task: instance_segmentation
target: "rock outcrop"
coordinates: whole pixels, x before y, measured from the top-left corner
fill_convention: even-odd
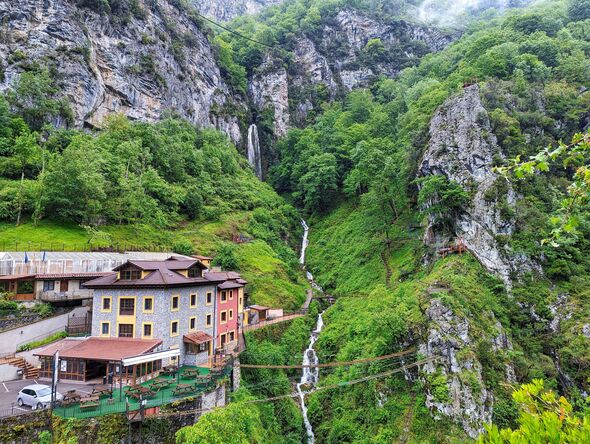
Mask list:
[[[283,0],[192,0],[193,5],[205,16],[221,22],[226,22],[243,15],[251,15],[259,13],[266,7],[281,3]]]
[[[482,340],[474,330],[469,319],[457,315],[439,299],[432,299],[426,309],[427,333],[425,341],[419,344],[418,353],[427,358],[434,357],[438,358],[421,368],[421,378],[426,388],[426,404],[436,416],[445,415],[461,425],[469,436],[475,437],[482,431],[485,424],[490,423],[492,419],[494,396],[485,386],[482,371],[482,365],[478,360],[474,351],[476,343]],[[497,336],[489,338],[489,346],[499,358],[504,351],[512,350],[512,345],[506,333],[499,322],[496,322]],[[506,366],[506,380],[514,382],[514,372],[511,366]],[[494,314],[489,312],[490,322],[494,325]]]
[[[241,138],[241,131],[236,117],[222,111],[230,106],[246,108],[224,82],[206,35],[200,24],[172,1],[140,2],[141,10],[124,18],[103,14],[91,9],[77,6],[77,2],[65,0],[24,0],[16,2],[0,0],[0,17],[2,22],[0,53],[4,75],[0,87],[2,91],[10,87],[33,61],[52,67],[57,74],[62,96],[71,103],[76,126],[99,126],[106,115],[113,113],[122,113],[133,119],[149,121],[158,119],[165,110],[170,110],[201,126],[213,126],[226,133],[237,143]]]
[[[342,96],[354,88],[366,86],[379,75],[395,76],[404,68],[416,64],[421,57],[427,53],[440,50],[449,44],[457,35],[444,33],[437,29],[400,20],[390,21],[378,21],[357,10],[347,9],[338,12],[319,29],[311,33],[300,33],[293,42],[293,61],[286,72],[280,62],[267,58],[250,80],[249,91],[252,102],[257,109],[273,108],[277,119],[274,135],[278,137],[284,134],[287,127],[305,124],[308,115],[320,102]],[[374,54],[366,47],[371,40],[378,40],[377,45],[380,49]]]
[[[520,255],[513,254],[498,241],[499,236],[512,234],[514,229],[512,221],[502,214],[501,206],[513,206],[516,198],[515,193],[508,182],[493,171],[494,157],[502,158],[502,154],[492,130],[488,114],[481,101],[478,84],[464,88],[463,93],[450,99],[437,110],[430,123],[430,141],[422,160],[419,172],[421,176],[436,175],[443,175],[448,179],[457,183],[472,196],[470,204],[455,221],[455,232],[450,234],[453,238],[462,238],[466,246],[488,270],[500,276],[509,289],[513,276],[536,268],[528,258]],[[437,231],[432,217],[425,234],[425,243],[432,245],[439,245],[449,240],[449,234]]]

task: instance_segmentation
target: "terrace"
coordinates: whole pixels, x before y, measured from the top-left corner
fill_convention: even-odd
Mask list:
[[[112,393],[105,391],[100,395],[91,397],[87,396],[68,405],[63,404],[52,411],[63,418],[75,418],[79,419],[95,417],[119,413],[126,413],[132,415],[140,410],[140,403],[143,399],[143,409],[153,409],[186,398],[195,397],[213,389],[220,380],[229,376],[232,368],[231,363],[217,371],[204,367],[184,366],[174,375],[162,375],[131,388],[127,386],[122,388],[115,388]]]

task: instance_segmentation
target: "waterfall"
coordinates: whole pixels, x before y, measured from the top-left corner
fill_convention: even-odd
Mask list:
[[[309,228],[304,219],[301,220],[301,225],[303,226],[304,232],[302,240],[300,259],[299,260],[300,264],[303,265],[305,264],[305,257],[306,249],[309,243],[308,238]],[[312,276],[310,279],[311,273],[308,272],[308,280],[313,280]]]
[[[251,124],[248,130],[248,142],[247,153],[248,161],[254,170],[256,175],[260,179],[262,179],[261,153],[258,132],[256,124]]]
[[[307,408],[305,402],[305,393],[302,387],[306,385],[312,387],[316,385],[319,379],[319,367],[305,367],[302,371],[302,375],[300,381],[297,385],[297,390],[301,403],[302,412],[308,438],[306,443],[310,444],[314,443],[315,437],[312,426],[307,415]],[[323,322],[322,313],[319,313],[315,330],[312,331],[308,348],[304,351],[302,365],[318,365],[318,357],[313,347],[323,327]]]

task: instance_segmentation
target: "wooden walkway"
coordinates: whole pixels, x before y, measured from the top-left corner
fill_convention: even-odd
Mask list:
[[[304,312],[299,313],[295,313],[276,318],[249,325],[243,327],[243,331],[246,332],[254,330],[265,327],[271,325],[287,321],[305,316]]]

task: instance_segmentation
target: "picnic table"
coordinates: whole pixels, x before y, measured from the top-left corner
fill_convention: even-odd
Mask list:
[[[65,405],[70,405],[80,401],[81,397],[82,399],[82,394],[74,389],[68,391],[63,395],[62,402]]]
[[[171,385],[171,381],[170,381],[163,379],[158,379],[154,380],[149,383],[150,387],[153,391],[158,392],[163,389],[168,387]]]
[[[223,375],[224,373],[224,368],[222,367],[212,367],[210,371],[210,372],[211,377],[218,377]]]
[[[80,399],[80,409],[95,408],[99,406],[100,404],[99,396],[97,395],[91,395]]]
[[[111,390],[110,386],[106,385],[97,385],[93,387],[92,394],[95,395],[102,396],[100,395],[110,394]]]
[[[156,394],[155,393],[151,388],[142,386],[140,385],[136,385],[138,386],[131,386],[134,388],[128,392],[128,396],[135,399],[139,399],[141,397],[145,398],[154,396]]]
[[[178,371],[178,366],[174,365],[163,366],[161,373],[165,375],[174,376]]]
[[[196,383],[196,385],[208,385],[212,380],[211,375],[197,375],[195,379]]]
[[[192,385],[188,384],[179,384],[174,388],[173,393],[175,395],[186,394],[190,394],[194,393],[194,388]]]
[[[199,375],[199,371],[198,369],[186,368],[188,369],[184,369],[181,375],[181,378],[186,379],[196,377]]]

